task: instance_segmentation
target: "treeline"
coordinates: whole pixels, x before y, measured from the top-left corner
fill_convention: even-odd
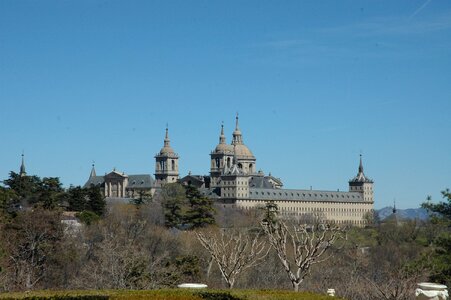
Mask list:
[[[309,217],[309,224],[304,220],[285,220],[278,215],[276,206],[271,203],[260,209],[244,211],[214,202],[194,188],[174,184],[166,185],[158,196],[129,204],[101,205],[98,191],[74,187],[64,190],[56,178],[28,178],[25,185],[13,172],[0,189],[0,291],[44,289],[154,289],[174,286],[183,282],[202,282],[213,288],[230,287],[252,289],[298,289],[323,293],[333,287],[337,295],[349,299],[411,299],[417,282],[428,280],[451,285],[451,196],[448,190],[443,192],[444,200],[436,204],[427,201],[423,206],[434,213],[428,222],[399,220],[395,218],[388,222],[374,224],[366,228],[336,228]],[[98,217],[85,221],[85,225],[73,230],[61,222],[64,210],[93,213]],[[316,253],[325,251],[323,255],[304,260],[302,240],[317,246]]]
[[[60,209],[79,212],[88,212],[97,217],[102,216],[105,210],[106,202],[100,191],[99,187],[95,187],[83,188],[79,186],[72,186],[67,189],[64,189],[58,177],[47,177],[41,178],[37,176],[21,176],[14,172],[10,172],[9,178],[3,181],[4,187],[0,186],[0,209],[14,217],[15,213],[25,208],[42,208],[48,210]]]

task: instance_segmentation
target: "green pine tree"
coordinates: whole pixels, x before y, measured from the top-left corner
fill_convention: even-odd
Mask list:
[[[432,256],[432,273],[430,277],[432,281],[438,282],[451,286],[451,191],[447,189],[441,192],[445,200],[435,204],[428,201],[422,204],[422,207],[432,212],[432,222],[436,224],[439,228],[440,233],[436,237],[433,244],[434,249]],[[429,196],[428,200],[430,200]]]
[[[105,199],[102,195],[100,191],[100,187],[93,186],[89,188],[88,189],[87,193],[88,197],[87,210],[89,210],[93,212],[99,216],[103,215],[105,211],[106,203]]]
[[[205,196],[203,196],[197,188],[193,186],[186,186],[186,196],[188,200],[189,204],[189,208],[185,216],[185,223],[192,228],[197,228],[204,227],[210,225],[215,224],[215,220],[214,216],[215,212],[213,205],[213,200],[212,200]]]
[[[171,183],[163,186],[161,192],[162,203],[165,220],[165,225],[168,227],[180,228],[183,226],[184,218],[183,216],[184,206],[186,206],[186,197],[184,188],[178,183]]]

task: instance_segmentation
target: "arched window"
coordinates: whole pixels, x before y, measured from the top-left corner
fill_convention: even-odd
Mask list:
[[[241,169],[242,169],[242,164],[240,163],[238,163],[238,168]]]
[[[229,169],[231,165],[231,161],[229,156],[227,159],[227,166]]]
[[[253,163],[249,164],[249,172],[253,173],[253,164],[251,164]]]
[[[160,170],[164,171],[165,167],[164,169],[164,161],[160,161]]]
[[[216,168],[219,168],[220,166],[220,159],[218,158],[215,159],[216,164]]]
[[[175,171],[175,160],[171,160],[171,170],[174,171]]]

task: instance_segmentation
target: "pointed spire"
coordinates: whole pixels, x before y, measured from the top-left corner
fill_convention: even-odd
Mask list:
[[[20,172],[19,174],[21,177],[26,176],[26,172],[24,160],[24,154],[22,151],[22,159],[20,168]]]
[[[363,170],[362,155],[361,153],[360,155],[360,159],[359,170],[359,174],[362,173],[362,175],[364,171]]]
[[[92,164],[91,174],[90,172],[90,178],[92,178],[96,176],[95,165],[94,161]]]
[[[170,145],[170,141],[168,133],[168,124],[166,124],[166,129],[164,143],[164,147],[169,147]]]
[[[222,122],[221,127],[221,131],[219,141],[220,144],[225,144],[226,142],[226,138],[224,134],[224,126]]]
[[[242,140],[242,136],[241,132],[239,128],[239,118],[238,113],[237,111],[236,118],[236,125],[235,129],[233,133],[233,138],[232,145],[241,144],[243,144]]]

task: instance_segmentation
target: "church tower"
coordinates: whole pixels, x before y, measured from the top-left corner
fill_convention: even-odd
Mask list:
[[[164,183],[173,183],[177,181],[179,177],[178,165],[178,161],[179,157],[170,146],[170,141],[168,133],[168,129],[166,126],[166,131],[163,148],[161,149],[159,153],[155,155],[156,164],[155,167],[155,173],[156,185],[161,187]]]
[[[363,196],[364,201],[369,202],[374,202],[373,191],[373,186],[374,182],[370,179],[365,176],[363,166],[362,159],[362,155],[360,155],[360,162],[358,170],[358,173],[354,178],[349,181],[349,191],[352,192],[358,192],[362,194]]]
[[[24,160],[24,155],[22,152],[22,160],[19,173],[19,176],[22,177],[26,176],[26,172]]]

